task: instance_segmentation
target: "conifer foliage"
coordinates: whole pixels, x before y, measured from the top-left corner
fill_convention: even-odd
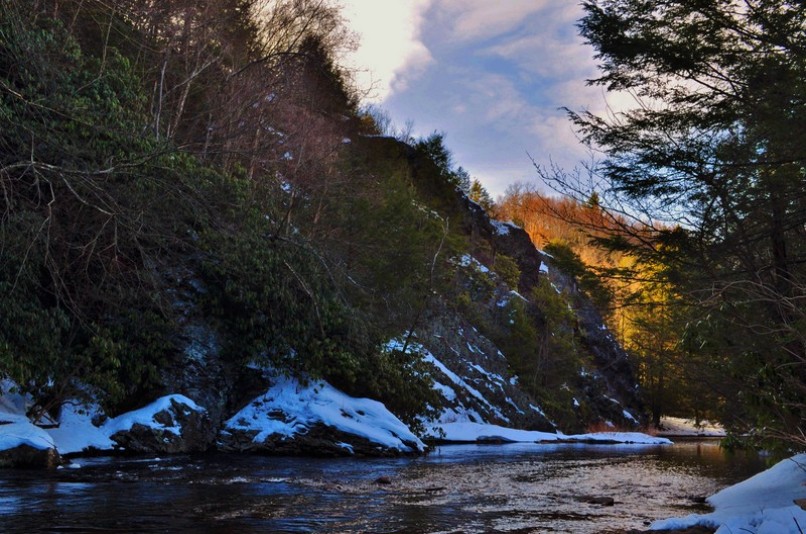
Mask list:
[[[781,0],[705,0],[699,1],[599,0],[584,2],[585,16],[580,23],[581,33],[596,50],[602,75],[590,83],[615,91],[629,91],[643,103],[612,118],[573,112],[569,114],[587,141],[607,155],[596,170],[607,190],[607,201],[640,218],[643,230],[615,232],[610,243],[625,248],[646,264],[661,265],[691,311],[682,328],[682,349],[708,355],[709,368],[732,386],[729,422],[737,429],[755,429],[765,437],[780,437],[801,443],[806,416],[806,317],[802,303],[806,293],[806,195],[806,7],[800,2]]]

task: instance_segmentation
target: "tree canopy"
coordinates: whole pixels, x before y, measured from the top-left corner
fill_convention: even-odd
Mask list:
[[[610,246],[626,247],[646,264],[665,265],[671,269],[661,269],[680,291],[680,298],[692,306],[681,332],[681,344],[706,355],[734,392],[728,421],[735,429],[754,429],[763,435],[801,442],[806,415],[806,317],[802,300],[806,297],[806,74],[806,7],[802,2],[778,0],[670,0],[597,0],[584,2],[585,15],[580,24],[581,34],[596,50],[602,76],[589,82],[612,91],[627,91],[636,97],[636,107],[609,117],[571,111],[570,116],[587,142],[605,155],[594,171],[607,202],[639,221],[610,234]]]

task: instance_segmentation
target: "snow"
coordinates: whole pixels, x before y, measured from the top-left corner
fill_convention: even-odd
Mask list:
[[[539,272],[544,274],[548,274],[549,272],[549,267],[545,263],[541,261],[539,269]]]
[[[461,267],[468,267],[472,266],[478,271],[482,273],[488,273],[491,271],[475,258],[468,254],[465,254],[459,258],[458,263]]]
[[[496,425],[467,422],[432,424],[427,430],[428,434],[446,441],[453,442],[501,441],[508,442],[589,442],[663,445],[672,444],[668,439],[655,437],[640,433],[620,433],[612,432],[571,435],[558,434],[536,431],[519,430]]]
[[[72,403],[68,403],[62,406],[59,427],[46,430],[52,438],[60,454],[78,453],[90,448],[101,450],[111,450],[116,444],[109,438],[110,434],[92,424],[92,418],[101,411],[97,406],[83,406]]]
[[[639,422],[638,421],[630,412],[625,409],[624,409],[622,413],[623,417],[628,420],[629,420],[637,424]]]
[[[137,410],[123,414],[106,422],[101,430],[109,436],[111,436],[120,431],[128,431],[136,424],[140,424],[145,426],[167,431],[177,435],[181,434],[181,428],[177,426],[165,426],[154,419],[154,416],[161,411],[170,411],[174,402],[181,405],[184,405],[191,410],[199,412],[204,412],[206,410],[184,395],[175,394],[162,397],[153,402],[147,406]]]
[[[492,219],[490,221],[495,229],[495,233],[499,235],[509,235],[509,230],[512,223],[507,223],[499,221]]]
[[[695,420],[671,417],[661,417],[661,427],[662,431],[659,434],[666,436],[679,437],[689,436],[712,437],[726,437],[726,429],[717,423],[707,421],[703,421],[698,424]]]
[[[23,415],[4,413],[0,413],[0,426],[0,451],[12,449],[25,445],[40,450],[45,450],[55,448],[55,444],[49,434],[44,430],[34,425]]]
[[[306,385],[294,378],[280,376],[266,393],[255,399],[225,423],[225,430],[258,430],[253,442],[262,442],[272,435],[290,436],[306,432],[308,428],[318,423],[333,427],[341,431],[359,436],[392,449],[409,451],[410,447],[403,442],[414,443],[418,450],[425,451],[425,445],[396,417],[381,403],[373,400],[350,397],[323,381],[312,382]]]
[[[507,421],[508,419],[497,407],[492,404],[476,389],[471,386],[463,379],[448,368],[423,347],[418,347],[424,356],[423,361],[430,363],[436,367],[441,371],[458,386],[466,390],[471,395],[477,399],[483,404],[501,420]]]
[[[455,401],[457,397],[456,392],[452,388],[437,381],[433,381],[433,389],[439,392],[446,400],[451,401]]]
[[[178,434],[182,431],[178,426],[167,427],[154,420],[154,415],[161,411],[171,408],[173,400],[188,409],[198,411],[205,411],[186,396],[178,395],[171,395],[160,398],[144,408],[110,419],[100,427],[93,424],[92,419],[101,413],[100,408],[95,404],[86,405],[75,402],[68,402],[63,405],[57,427],[44,429],[32,424],[23,413],[11,413],[10,409],[19,412],[22,400],[10,394],[0,397],[0,422],[8,422],[12,424],[0,424],[0,451],[26,444],[39,449],[54,448],[61,454],[73,454],[91,449],[102,450],[112,450],[116,444],[109,438],[120,430],[129,430],[136,423]]]
[[[802,528],[806,528],[806,512],[794,502],[806,498],[806,454],[800,454],[780,462],[769,469],[733,486],[726,488],[707,499],[708,503],[715,507],[714,512],[707,514],[693,514],[683,518],[676,518],[657,521],[650,526],[654,530],[684,529],[699,525],[717,529],[716,534],[727,534],[741,532],[750,532],[756,534],[802,534]]]

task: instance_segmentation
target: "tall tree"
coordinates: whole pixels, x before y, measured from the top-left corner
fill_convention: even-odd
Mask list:
[[[642,105],[613,117],[599,117],[589,113],[569,113],[587,141],[607,154],[597,170],[611,197],[646,221],[679,221],[680,226],[654,227],[637,234],[614,236],[610,243],[627,244],[638,257],[678,268],[676,282],[703,314],[688,323],[687,339],[717,362],[729,357],[725,374],[735,380],[735,392],[743,400],[732,424],[762,430],[766,436],[802,443],[806,417],[806,314],[801,303],[806,294],[806,120],[806,8],[802,2],[781,0],[591,0],[584,3],[585,15],[580,24],[582,35],[596,48],[602,75],[589,83],[633,94]]]

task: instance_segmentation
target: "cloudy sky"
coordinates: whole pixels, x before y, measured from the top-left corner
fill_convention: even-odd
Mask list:
[[[482,181],[495,198],[512,182],[537,180],[528,152],[539,163],[548,164],[551,160],[569,169],[590,157],[586,149],[578,142],[561,106],[603,112],[607,105],[602,89],[587,87],[584,80],[597,75],[592,51],[577,34],[576,22],[583,12],[575,0],[341,0],[347,18],[362,43],[351,59],[354,65],[365,70],[358,78],[364,88],[372,83],[374,100],[389,113],[399,127],[412,120],[416,137],[438,131],[446,133],[446,143],[458,163]]]

